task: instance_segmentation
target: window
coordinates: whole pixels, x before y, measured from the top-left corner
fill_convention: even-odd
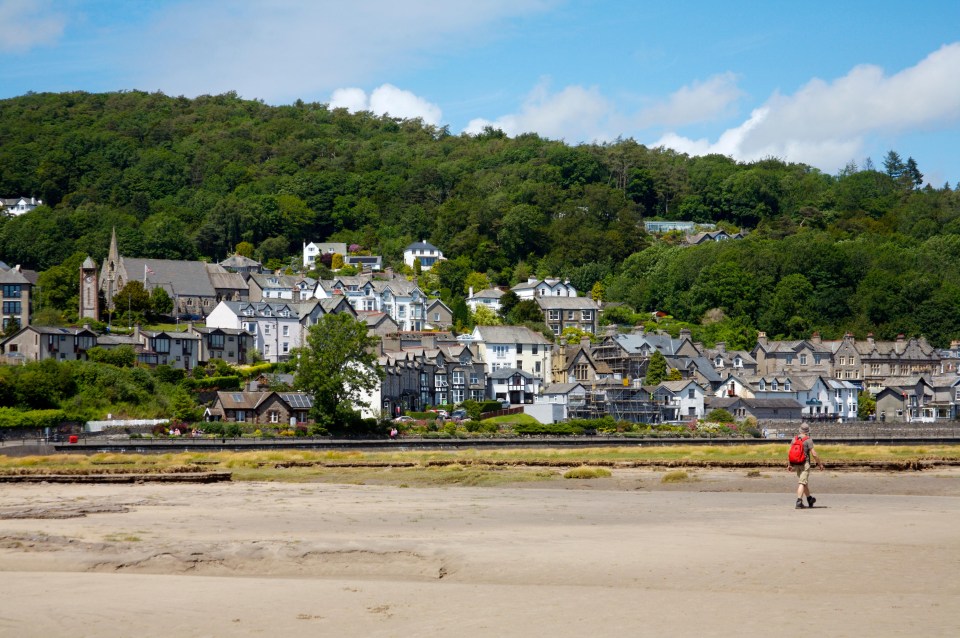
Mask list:
[[[559,335],[560,333],[560,325],[558,324],[554,324],[551,326],[553,334],[555,335]]]
[[[523,353],[523,344],[518,343],[516,346],[517,351],[516,349],[518,355]]]
[[[561,317],[560,312],[559,310],[549,310],[548,313],[548,319],[551,321],[559,321]]]
[[[493,351],[496,358],[501,359],[506,358],[507,354],[507,346],[503,345],[493,345]]]
[[[800,365],[806,365],[807,363],[807,356],[806,354],[803,354],[799,355],[799,361]]]
[[[3,314],[8,315],[15,315],[20,314],[22,309],[21,302],[17,301],[15,302],[7,301],[3,301]]]
[[[790,365],[791,364],[793,363],[793,355],[787,355],[786,358],[786,364]]]
[[[581,320],[584,321],[591,321],[593,316],[591,310],[584,310],[582,311],[581,312]]]
[[[571,321],[575,320],[575,311],[571,310],[570,309],[567,313],[567,320]]]
[[[20,298],[22,293],[22,284],[5,284],[2,286],[3,296],[5,298]]]
[[[245,411],[243,410],[237,410],[235,414],[237,414],[235,418],[236,422],[244,422],[246,419]]]
[[[209,340],[209,347],[212,349],[223,349],[224,345],[224,334],[212,334],[208,336]]]
[[[441,318],[441,316],[439,312],[436,312],[434,315],[434,322],[440,322]]]
[[[688,399],[695,399],[695,389],[691,388],[689,389],[688,390]]]
[[[289,326],[285,324],[282,328],[282,336],[287,337],[285,336],[289,336]]]
[[[465,394],[463,389],[453,389],[453,399],[454,403],[463,403]]]
[[[759,390],[761,391],[765,391],[766,387],[766,383],[764,379],[759,380]]]
[[[279,411],[275,410],[268,411],[269,423],[279,423]]]
[[[532,344],[531,348],[531,352],[533,355],[537,355],[538,353],[538,344]]]
[[[479,378],[477,373],[475,372],[471,372],[470,375],[470,384],[474,385],[479,383]]]
[[[534,372],[538,374],[542,372],[541,367],[541,362],[536,360],[534,368]]]
[[[265,322],[263,331],[265,335],[269,335],[271,333],[270,328],[270,324]]]
[[[784,389],[789,392],[790,390],[791,392],[791,383],[789,379],[784,382]]]
[[[452,374],[452,379],[454,386],[458,385],[462,386],[464,383],[464,373],[461,371],[454,371]]]
[[[775,378],[772,382],[771,386],[773,391],[777,391],[778,389],[778,382]]]
[[[282,353],[287,354],[289,351],[289,342],[283,342],[282,347]]]

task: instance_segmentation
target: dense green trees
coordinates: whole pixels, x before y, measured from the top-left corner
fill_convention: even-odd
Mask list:
[[[849,166],[835,176],[773,158],[745,164],[719,155],[695,157],[622,139],[610,144],[570,146],[529,134],[510,138],[493,128],[477,136],[451,135],[443,128],[308,103],[274,107],[228,94],[189,99],[137,92],[32,94],[0,102],[0,195],[38,195],[47,205],[21,217],[0,220],[0,260],[43,271],[45,304],[73,317],[76,258],[88,255],[102,262],[115,226],[123,254],[160,258],[221,260],[238,247],[276,268],[295,263],[303,242],[329,240],[360,244],[399,269],[404,245],[423,238],[440,247],[449,259],[427,273],[451,308],[460,307],[468,277],[477,272],[494,285],[510,285],[531,275],[567,277],[585,295],[601,282],[605,301],[625,302],[640,314],[658,309],[697,326],[710,311],[721,310],[727,323],[703,325],[704,335],[728,329],[741,336],[759,328],[774,336],[806,337],[812,329],[835,336],[849,330],[882,334],[925,332],[941,345],[960,335],[946,310],[956,297],[958,260],[950,248],[960,233],[960,192],[925,186],[918,162],[891,151],[876,171],[871,161]],[[682,248],[682,237],[650,238],[643,230],[643,218],[681,219],[750,230],[749,240]]]

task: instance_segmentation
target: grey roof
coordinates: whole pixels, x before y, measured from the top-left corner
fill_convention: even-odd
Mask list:
[[[545,387],[542,390],[542,394],[547,395],[558,395],[567,394],[578,387],[583,389],[583,385],[577,381],[572,383],[555,383]]]
[[[422,251],[431,250],[438,251],[439,249],[431,244],[425,241],[418,242],[414,242],[406,247],[404,252],[411,251],[415,252],[418,251]]]
[[[794,399],[784,398],[758,398],[736,397],[717,397],[707,396],[704,403],[711,408],[725,408],[740,403],[752,409],[791,409],[802,410],[804,406]]]
[[[90,256],[87,256],[84,261],[82,265],[82,269],[96,269],[96,264]]]
[[[569,310],[567,309],[582,310],[599,310],[599,307],[595,301],[588,297],[543,296],[536,297],[536,301],[541,308],[545,310],[554,309]]]
[[[253,281],[262,289],[285,289],[292,290],[298,280],[295,276],[289,275],[282,275],[253,273],[249,275],[249,280]]]
[[[243,290],[247,290],[248,286],[242,275],[238,273],[226,271],[222,266],[211,264],[207,264],[208,275],[211,283],[215,289]]]
[[[11,268],[8,270],[0,270],[0,283],[7,284],[30,284],[31,282],[27,278],[24,273],[15,268]]]
[[[486,343],[495,343],[550,344],[551,342],[540,333],[523,326],[477,326],[476,328],[482,341]]]
[[[662,381],[659,385],[673,392],[679,392],[685,389],[692,384],[698,387],[701,386],[691,379],[684,379],[686,380],[668,381]]]
[[[193,326],[191,330],[199,334],[210,334],[216,332],[220,332],[226,334],[238,335],[242,334],[251,335],[246,329],[225,328],[200,326]]]
[[[147,337],[156,337],[160,335],[165,335],[171,338],[191,340],[198,340],[201,338],[199,334],[195,334],[190,332],[166,331],[141,331],[141,334]]]
[[[499,299],[505,294],[504,291],[498,288],[489,288],[476,293],[469,299],[477,299],[484,298]]]
[[[685,340],[679,339],[673,339],[670,335],[659,333],[644,333],[642,334],[631,333],[627,334],[617,334],[612,337],[628,354],[636,354],[642,351],[645,346],[651,350],[655,350],[666,356],[673,355],[680,347]]]
[[[289,312],[289,318],[295,319],[299,319],[299,304],[283,300],[276,300],[274,301],[243,302],[229,301],[220,301],[227,306],[231,311],[239,317],[247,317],[251,316],[256,318],[269,317],[273,318],[280,316],[276,313],[285,309]],[[246,315],[243,311],[248,308],[252,309],[253,315]],[[271,314],[266,314],[267,310]]]
[[[225,268],[259,268],[262,264],[259,262],[239,254],[235,254],[220,262],[219,265]]]
[[[145,273],[147,282],[154,287],[162,287],[172,294],[185,296],[216,297],[216,292],[210,280],[208,268],[209,264],[198,261],[167,260],[163,259],[148,259],[123,257],[123,265],[129,279],[143,281]],[[213,265],[215,269],[221,267]]]

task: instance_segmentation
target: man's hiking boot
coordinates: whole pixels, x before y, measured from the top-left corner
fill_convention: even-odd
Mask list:
[[[816,497],[811,496],[807,498],[808,506],[808,507],[813,508],[816,501]]]
[[[798,498],[796,502],[796,509],[804,509],[805,505],[803,503],[802,499]]]

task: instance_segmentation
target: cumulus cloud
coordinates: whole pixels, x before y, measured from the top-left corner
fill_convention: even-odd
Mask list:
[[[403,90],[389,84],[384,84],[371,92],[369,96],[360,88],[345,88],[334,91],[329,102],[330,108],[345,108],[351,112],[364,111],[370,111],[378,115],[388,115],[405,119],[421,118],[427,124],[440,125],[442,113],[439,107],[409,91]]]
[[[272,103],[328,94],[339,87],[355,86],[389,73],[429,64],[429,55],[438,50],[453,51],[481,44],[496,36],[497,27],[512,18],[543,10],[554,0],[495,0],[450,4],[448,0],[419,0],[411,3],[392,0],[357,0],[353,2],[303,2],[299,0],[210,0],[204,3],[178,2],[154,7],[149,28],[130,43],[130,71],[144,87],[176,94],[195,95],[235,90],[243,97],[260,98]]]
[[[597,141],[610,139],[618,117],[612,105],[595,87],[569,86],[558,92],[551,93],[548,79],[540,82],[524,101],[519,113],[505,115],[493,121],[481,118],[471,120],[464,131],[473,134],[479,133],[488,126],[500,129],[510,135],[532,132],[555,139],[564,139],[572,143]]]
[[[613,140],[619,136],[654,127],[661,128],[694,124],[713,120],[727,113],[742,93],[736,84],[737,77],[730,72],[682,87],[665,99],[632,113],[624,113],[596,87],[570,86],[551,93],[549,79],[543,79],[525,99],[517,113],[504,115],[494,120],[476,118],[467,125],[465,132],[475,135],[489,125],[511,135],[532,132],[554,139],[564,139],[571,143]]]
[[[737,85],[737,75],[730,72],[714,76],[703,82],[696,81],[687,86],[682,87],[663,101],[645,109],[638,114],[635,120],[637,128],[681,126],[710,121],[729,113],[732,106],[743,94]]]
[[[947,123],[960,121],[960,84],[956,80],[956,71],[960,66],[960,42],[942,46],[916,65],[888,76],[881,68],[870,65],[857,66],[846,75],[831,82],[814,78],[793,95],[773,95],[742,124],[724,132],[714,142],[704,139],[690,139],[674,133],[665,134],[656,144],[693,154],[722,153],[747,161],[774,155],[789,161],[805,162],[831,172],[862,152],[865,137],[878,132],[891,133],[925,130]]]
[[[0,51],[22,52],[39,45],[52,43],[59,39],[63,32],[66,22],[64,15],[52,9],[49,1],[23,0],[0,0],[0,25],[3,25],[3,34],[0,38]]]

